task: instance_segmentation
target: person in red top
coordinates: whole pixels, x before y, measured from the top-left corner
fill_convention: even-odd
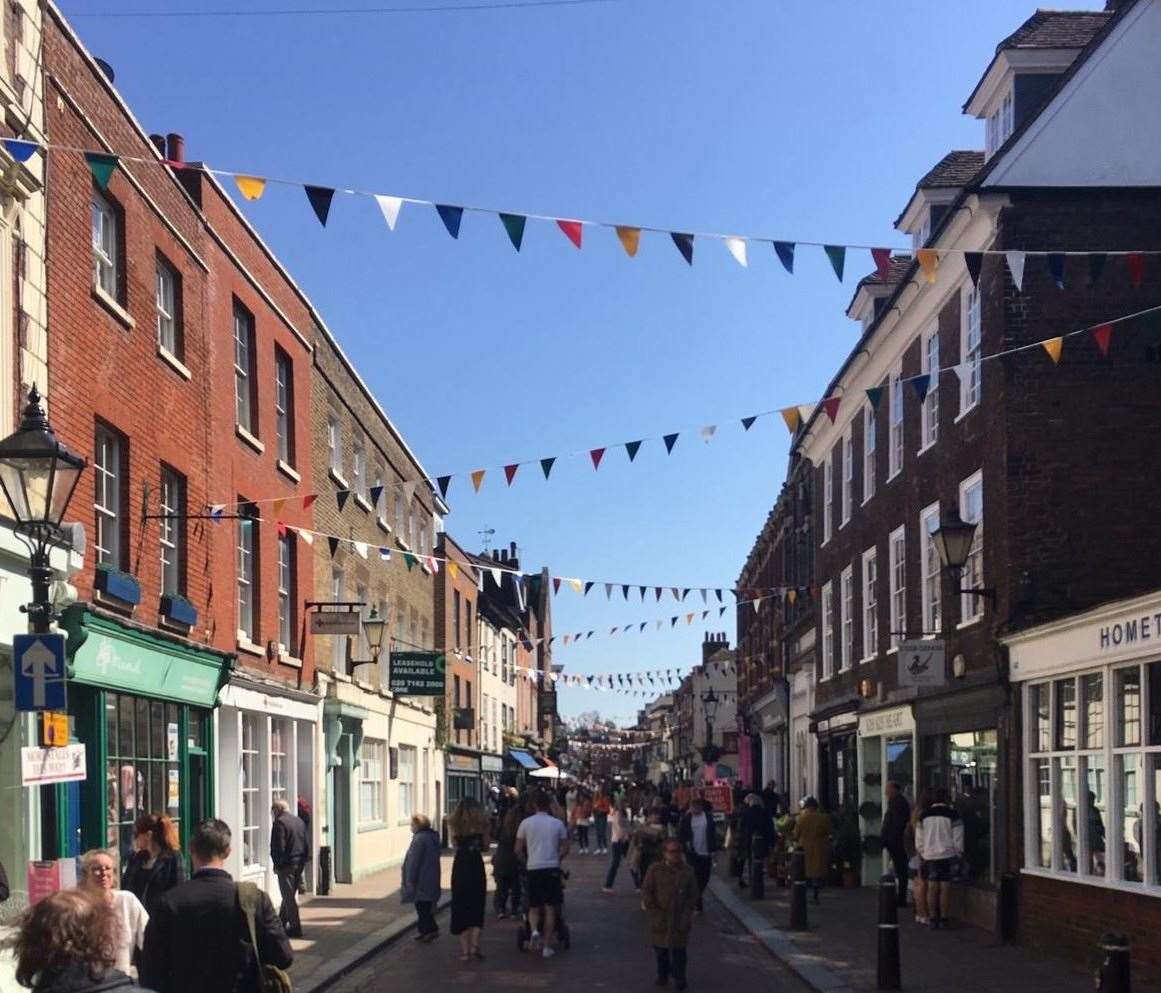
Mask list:
[[[596,845],[595,850],[596,854],[606,854],[608,850],[608,823],[612,805],[610,799],[603,788],[598,788],[593,801],[593,813],[596,837]]]

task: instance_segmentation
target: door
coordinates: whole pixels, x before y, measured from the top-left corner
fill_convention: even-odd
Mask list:
[[[344,733],[340,739],[339,750],[340,764],[332,770],[334,789],[334,805],[332,827],[332,837],[334,877],[336,882],[347,883],[352,882],[351,850],[351,781],[353,773],[353,745],[351,735]]]

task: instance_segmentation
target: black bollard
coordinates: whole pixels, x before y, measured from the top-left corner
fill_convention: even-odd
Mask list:
[[[331,884],[331,850],[329,846],[320,846],[319,851],[319,876],[316,887],[316,893],[321,896],[329,895]]]
[[[791,882],[790,917],[789,930],[808,930],[807,893],[807,882],[805,878],[805,853],[803,849],[797,847],[792,853],[790,859],[790,878]]]
[[[892,873],[881,876],[879,896],[878,949],[877,964],[877,990],[901,990],[901,971],[899,937],[897,918],[897,905],[898,895],[896,878]]]
[[[1101,949],[1104,955],[1097,977],[1097,988],[1100,993],[1131,993],[1130,960],[1130,951],[1127,935],[1108,931],[1101,939]]]
[[[763,899],[765,894],[765,845],[761,838],[754,838],[751,845],[750,892],[751,898],[757,900]]]

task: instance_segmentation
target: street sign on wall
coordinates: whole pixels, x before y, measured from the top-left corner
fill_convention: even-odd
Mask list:
[[[35,634],[31,635],[14,635],[13,640],[15,691],[15,710],[20,711],[63,711],[67,710],[66,693],[65,639],[63,634]]]
[[[898,686],[903,687],[921,687],[942,686],[946,683],[945,642],[939,639],[925,639],[902,642],[899,647],[898,658]]]
[[[390,692],[401,695],[434,696],[442,696],[445,692],[446,657],[441,653],[429,651],[396,652],[392,651],[390,655],[389,686]]]
[[[61,747],[46,748],[38,747],[25,747],[21,749],[22,784],[26,786],[35,786],[53,783],[84,781],[86,777],[86,753],[84,744],[72,744]]]

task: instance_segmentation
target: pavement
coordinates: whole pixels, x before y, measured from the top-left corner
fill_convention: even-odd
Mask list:
[[[402,904],[400,892],[401,865],[363,878],[352,884],[335,884],[329,896],[315,896],[299,906],[304,938],[290,940],[295,957],[290,973],[296,993],[319,993],[414,929],[416,921],[414,906]],[[451,854],[441,859],[443,891],[442,908],[450,899]]]
[[[818,993],[869,993],[876,990],[878,899],[877,887],[823,890],[820,906],[808,901],[808,931],[789,931],[789,889],[776,887],[767,880],[766,899],[755,901],[733,881],[716,871],[709,891],[740,924]],[[1058,959],[1042,957],[1019,945],[1005,944],[988,931],[953,921],[946,930],[934,931],[915,923],[910,908],[899,909],[900,953],[902,988],[910,993],[945,993],[949,990],[984,991],[991,993],[1092,993],[1093,971],[1081,971]]]
[[[644,915],[625,866],[622,870],[613,895],[600,893],[608,857],[573,855],[565,863],[572,876],[567,885],[565,912],[572,936],[571,948],[550,960],[516,949],[516,921],[496,921],[490,912],[480,941],[484,961],[459,962],[459,940],[447,934],[447,913],[440,914],[441,938],[427,946],[409,940],[397,941],[354,968],[327,989],[327,993],[380,993],[387,988],[435,991],[470,990],[474,993],[521,993],[527,991],[562,993],[597,993],[629,990],[654,991],[654,958],[647,939]],[[809,993],[809,989],[776,959],[720,905],[707,899],[706,913],[696,919],[689,948],[690,991],[761,990],[765,993]]]

